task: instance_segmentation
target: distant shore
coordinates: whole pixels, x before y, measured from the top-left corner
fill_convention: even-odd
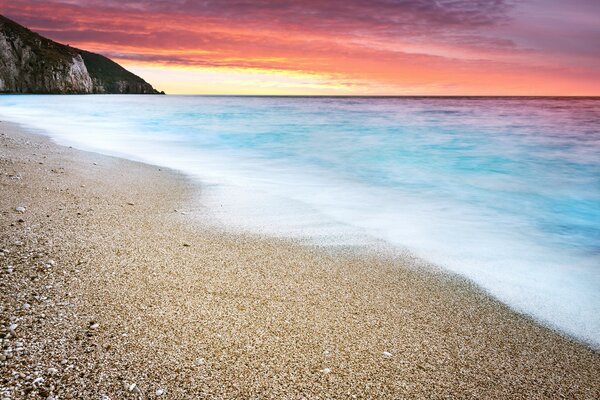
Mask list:
[[[201,189],[181,174],[153,166],[64,147],[3,121],[0,125],[0,225],[0,335],[4,338],[0,364],[0,398],[19,399],[36,393],[44,398],[172,398],[516,398],[600,398],[600,354],[508,309],[462,279],[410,265],[412,261],[372,255],[339,255],[289,241],[231,234],[192,224],[181,211]]]

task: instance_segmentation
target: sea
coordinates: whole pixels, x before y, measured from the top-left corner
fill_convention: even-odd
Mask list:
[[[213,223],[231,230],[292,238],[325,246],[370,246],[382,243],[467,278],[513,309],[586,344],[600,349],[600,98],[448,97],[331,97],[72,95],[1,95],[0,118],[40,130],[60,144],[171,168],[185,173],[203,187],[198,200]]]

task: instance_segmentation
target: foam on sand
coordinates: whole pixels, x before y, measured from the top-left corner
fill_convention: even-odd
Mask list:
[[[372,99],[157,97],[71,96],[58,98],[41,96],[4,96],[0,105],[0,113],[6,118],[46,130],[59,143],[173,168],[195,177],[204,184],[202,204],[208,207],[212,221],[235,229],[308,239],[326,244],[368,244],[382,240],[466,276],[514,308],[593,345],[600,346],[600,173],[600,100],[444,99]]]

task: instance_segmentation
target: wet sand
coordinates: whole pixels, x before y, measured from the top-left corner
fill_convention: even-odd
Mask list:
[[[200,398],[395,398],[600,398],[600,353],[513,312],[461,278],[423,267],[414,259],[364,252],[335,252],[284,240],[229,233],[201,224],[182,213],[201,192],[201,188],[182,174],[152,166],[63,147],[2,121],[0,131],[0,336],[4,339],[0,365],[0,398],[108,399],[147,398],[185,399]]]

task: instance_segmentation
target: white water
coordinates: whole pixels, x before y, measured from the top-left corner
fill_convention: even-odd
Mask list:
[[[283,98],[143,96],[4,96],[0,98],[0,116],[44,130],[59,143],[178,169],[200,180],[204,187],[202,200],[218,223],[236,229],[305,238],[327,244],[367,244],[382,240],[466,276],[509,305],[596,347],[600,346],[600,122],[600,99],[567,99]]]

